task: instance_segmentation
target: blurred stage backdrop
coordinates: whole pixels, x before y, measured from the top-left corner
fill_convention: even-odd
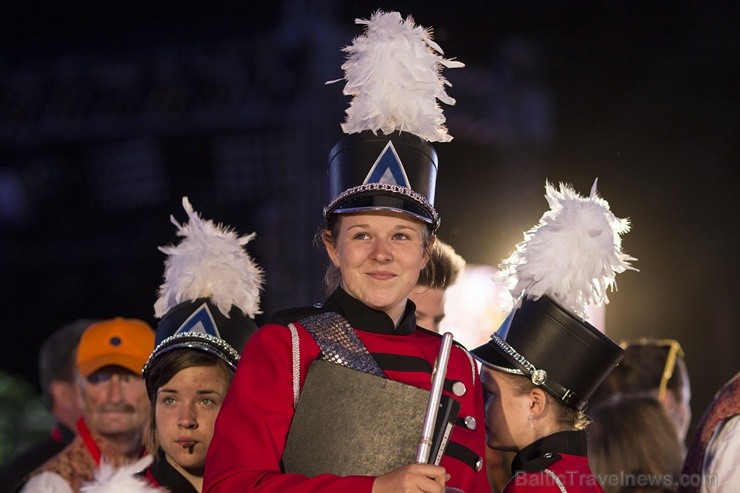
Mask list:
[[[341,77],[342,49],[361,29],[353,19],[368,17],[376,9],[397,10],[433,30],[447,57],[459,58],[468,67],[444,72],[458,105],[444,108],[453,142],[436,145],[440,160],[436,205],[443,218],[439,234],[471,263],[472,294],[457,297],[446,325],[469,345],[484,340],[500,320],[488,275],[548,207],[544,197],[545,180],[570,183],[585,195],[595,178],[617,217],[630,217],[633,227],[622,243],[641,271],[622,274],[600,321],[611,338],[673,337],[683,344],[693,385],[694,425],[716,389],[737,370],[740,351],[738,294],[738,109],[738,8],[734,2],[382,1],[72,1],[3,0],[0,4],[0,287],[3,342],[0,346],[0,370],[37,386],[36,354],[41,341],[53,329],[78,318],[138,317],[155,324],[152,305],[162,279],[164,255],[156,248],[176,240],[169,216],[186,219],[180,200],[185,194],[203,217],[231,225],[241,233],[258,233],[248,248],[267,273],[261,321],[277,309],[321,301],[324,254],[311,244],[326,200],[326,157],[340,136],[346,103],[341,84],[323,84]],[[478,296],[474,317],[458,316]]]

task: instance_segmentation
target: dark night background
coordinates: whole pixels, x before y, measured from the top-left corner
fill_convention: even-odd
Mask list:
[[[52,2],[0,0],[0,287],[3,342],[0,346],[0,369],[37,383],[37,347],[51,330],[78,318],[138,317],[155,324],[152,305],[162,276],[164,255],[156,249],[177,240],[168,215],[185,220],[180,198],[186,194],[201,216],[231,225],[241,233],[258,232],[249,249],[266,271],[264,313],[320,300],[324,258],[311,244],[326,197],[326,154],[339,137],[346,103],[341,84],[323,84],[341,76],[342,48],[362,30],[352,22],[379,8],[413,15],[417,23],[432,28],[446,55],[467,63],[465,69],[445,70],[458,105],[444,108],[453,142],[436,145],[440,158],[436,205],[443,219],[439,237],[453,244],[469,263],[496,265],[546,209],[544,180],[569,183],[586,195],[595,179],[617,217],[630,217],[634,229],[623,240],[624,251],[638,258],[639,272],[622,273],[606,311],[606,329],[611,338],[674,337],[684,346],[693,388],[694,426],[717,388],[738,370],[740,312],[738,306],[738,109],[738,8],[736,2],[446,1],[102,2]]]

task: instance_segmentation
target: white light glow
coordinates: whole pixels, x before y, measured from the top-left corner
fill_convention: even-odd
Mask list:
[[[487,342],[506,317],[511,302],[509,294],[503,285],[493,280],[496,270],[493,266],[467,264],[455,283],[447,289],[445,297],[445,316],[440,325],[440,332],[451,332],[456,340],[470,350]],[[605,330],[605,307],[588,306],[587,311],[587,320],[603,333]]]

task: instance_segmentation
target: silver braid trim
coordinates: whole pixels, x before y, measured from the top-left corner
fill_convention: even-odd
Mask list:
[[[545,469],[544,472],[553,479],[553,480],[558,487],[561,493],[567,493],[567,490],[562,482],[558,477],[553,471],[549,469]]]
[[[292,366],[293,403],[294,409],[297,405],[300,394],[300,349],[299,345],[298,332],[294,324],[290,323],[288,327],[291,333]]]
[[[462,348],[460,348],[464,353],[467,357],[471,366],[472,378],[472,383],[474,386],[476,381],[476,377],[478,374],[478,369],[474,359],[470,353],[466,349]]]

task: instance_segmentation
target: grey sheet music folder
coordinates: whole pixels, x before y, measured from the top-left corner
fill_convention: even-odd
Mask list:
[[[381,475],[404,465],[414,463],[430,391],[352,369],[327,361],[318,360],[312,363],[302,390],[283,454],[284,472],[313,476],[324,473],[340,475]],[[433,463],[452,428],[448,420],[456,417],[460,403],[444,395],[438,414],[436,439],[430,455]]]

